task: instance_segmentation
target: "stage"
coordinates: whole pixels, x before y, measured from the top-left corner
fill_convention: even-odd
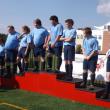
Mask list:
[[[103,107],[110,108],[110,100],[103,100],[99,98],[102,93],[103,93],[104,89],[105,88],[97,87],[96,86],[95,90],[91,91],[87,89],[83,89],[79,88],[79,84],[83,81],[80,79],[76,79],[78,78],[73,79],[73,81],[64,81],[63,78],[65,74],[63,73],[58,73],[60,74],[55,73],[39,72],[41,73],[26,72],[23,76],[19,76],[17,75],[10,78],[0,78],[0,83],[1,87],[5,88],[20,89],[24,90],[38,93],[42,94],[46,94],[57,97],[74,101],[80,102],[86,104],[99,106]]]

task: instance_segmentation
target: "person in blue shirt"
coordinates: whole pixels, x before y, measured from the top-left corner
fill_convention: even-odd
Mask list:
[[[56,60],[57,64],[54,66],[56,66],[56,70],[55,71],[57,70],[58,72],[60,69],[60,67],[62,63],[62,59],[61,55],[62,57],[62,52],[63,42],[59,40],[63,34],[63,28],[62,24],[60,24],[57,16],[54,15],[50,17],[50,20],[52,25],[50,31],[50,36],[48,40],[48,43],[50,40],[51,45],[50,43],[49,52],[53,55],[55,55],[57,59],[56,58],[57,62]],[[48,56],[48,62],[49,68],[52,68],[52,57],[50,56]]]
[[[4,72],[5,64],[5,53],[4,42],[3,37],[0,36],[0,76],[4,76]]]
[[[47,30],[43,27],[42,28],[42,23],[40,19],[36,18],[38,19],[34,20],[34,24],[35,28],[33,29],[31,33],[33,41],[34,47],[33,52],[34,50],[34,59],[35,69],[34,67],[33,72],[38,72],[39,70],[39,63],[38,58],[40,55],[41,61],[41,71],[44,71],[45,69],[45,53],[47,42],[48,36],[49,34]]]
[[[8,33],[9,33],[6,40],[5,45],[5,49],[6,55],[5,53],[6,65],[7,77],[9,77],[13,74],[16,74],[17,70],[17,62],[16,61],[18,49],[19,42],[18,35],[19,37],[19,33],[15,31],[15,30],[14,26],[8,26]]]
[[[27,26],[23,26],[22,29],[23,34],[20,36],[18,37],[22,38],[20,40],[18,52],[17,59],[18,66],[21,74],[22,73],[24,72],[22,71],[27,71],[28,69],[28,60],[30,51],[30,47],[32,42],[32,36],[30,34],[30,28]],[[23,63],[22,61],[23,64],[21,64],[21,59],[23,59]]]
[[[83,49],[84,60],[83,63],[83,84],[82,82],[80,86],[83,88],[86,88],[87,86],[87,80],[88,72],[90,72],[91,76],[91,83],[89,87],[89,89],[94,89],[95,74],[96,69],[97,65],[98,55],[98,51],[99,47],[97,39],[93,36],[92,37],[92,33],[91,28],[88,27],[84,29],[84,34]]]
[[[100,59],[99,65],[101,66],[102,64],[104,67],[104,61],[106,61],[106,72],[105,83],[105,87],[104,92],[101,96],[100,98],[103,99],[109,99],[110,97],[109,98],[110,88],[110,46],[107,52],[106,51],[106,56],[105,57]]]
[[[65,65],[66,75],[65,80],[71,81],[73,78],[72,78],[73,64],[72,64],[75,59],[75,44],[76,34],[77,34],[75,29],[73,28],[74,22],[72,19],[68,19],[66,20],[65,21],[65,22],[67,29],[64,30],[63,35],[63,37],[59,40],[62,40],[64,43],[64,55]]]

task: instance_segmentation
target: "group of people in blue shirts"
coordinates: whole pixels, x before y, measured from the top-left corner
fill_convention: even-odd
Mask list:
[[[75,59],[75,41],[77,34],[77,33],[74,27],[74,23],[73,19],[69,19],[65,20],[65,29],[63,29],[63,25],[59,23],[58,16],[54,15],[50,17],[50,21],[52,25],[49,32],[48,33],[47,29],[42,26],[42,24],[41,20],[37,18],[33,21],[34,29],[30,30],[30,28],[26,25],[22,27],[22,34],[19,34],[12,25],[7,27],[8,29],[8,35],[5,43],[4,44],[3,39],[4,38],[0,37],[0,73],[1,77],[4,73],[4,71],[8,74],[5,76],[9,78],[9,77],[17,73],[17,66],[22,74],[24,71],[28,71],[29,59],[29,55],[31,50],[33,50],[34,60],[34,65],[33,72],[38,72],[39,70],[39,57],[40,55],[41,65],[41,71],[45,71],[45,63],[49,64],[48,65],[48,69],[52,69],[52,57],[54,54],[56,62],[55,66],[55,70],[59,72],[62,62],[62,51],[64,46],[64,54],[65,66],[66,74],[64,79],[67,81],[72,81],[73,79],[72,75],[73,67],[73,62]],[[87,81],[88,71],[91,75],[91,84],[89,87],[90,89],[94,89],[95,74],[98,57],[98,42],[96,38],[92,36],[92,32],[91,28],[87,27],[84,30],[83,50],[84,59],[83,64],[83,81],[80,86],[82,88],[86,88],[87,86]],[[103,97],[104,98],[108,98],[108,93],[110,86],[110,81],[108,81],[106,87],[107,85],[107,88]],[[47,63],[45,58],[46,54],[46,51],[48,52]]]

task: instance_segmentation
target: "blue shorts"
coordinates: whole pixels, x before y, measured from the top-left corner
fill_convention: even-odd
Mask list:
[[[62,50],[63,46],[59,46],[57,47],[52,48],[50,46],[48,52],[57,56],[57,57],[61,57],[62,55]]]
[[[0,66],[4,66],[5,64],[5,57],[4,56],[0,56]]]
[[[74,61],[75,59],[75,46],[64,46],[64,60]]]
[[[89,70],[93,73],[95,73],[97,65],[98,57],[98,55],[93,57],[89,60],[84,60],[83,63],[83,70]]]
[[[33,51],[34,55],[34,57],[36,57],[40,56],[44,58],[45,56],[45,51],[46,51],[43,47],[43,45],[35,47],[34,47]]]
[[[106,72],[110,72],[110,56],[107,60],[106,67]]]
[[[11,63],[16,62],[17,55],[18,51],[16,50],[6,50],[6,62],[13,62]]]
[[[18,52],[18,57],[22,58],[26,57],[27,59],[29,57],[30,49],[27,53],[27,55],[25,55],[26,47],[24,47],[20,48],[20,50]]]

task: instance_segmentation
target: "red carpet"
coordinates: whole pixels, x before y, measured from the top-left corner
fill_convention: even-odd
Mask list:
[[[73,83],[60,81],[56,79],[56,74],[48,73],[43,73],[35,74],[34,72],[34,74],[30,72],[27,72],[24,76],[20,76],[12,77],[11,79],[1,78],[1,83],[2,87],[13,88],[18,88],[23,90],[27,90],[33,92],[41,93],[42,94],[46,94],[54,96],[61,98],[72,100],[79,102],[88,104],[93,105],[100,106],[108,108],[110,108],[110,102],[108,102],[101,100],[97,100],[96,97],[96,93],[94,93],[86,91],[82,91],[75,88],[75,84]]]

